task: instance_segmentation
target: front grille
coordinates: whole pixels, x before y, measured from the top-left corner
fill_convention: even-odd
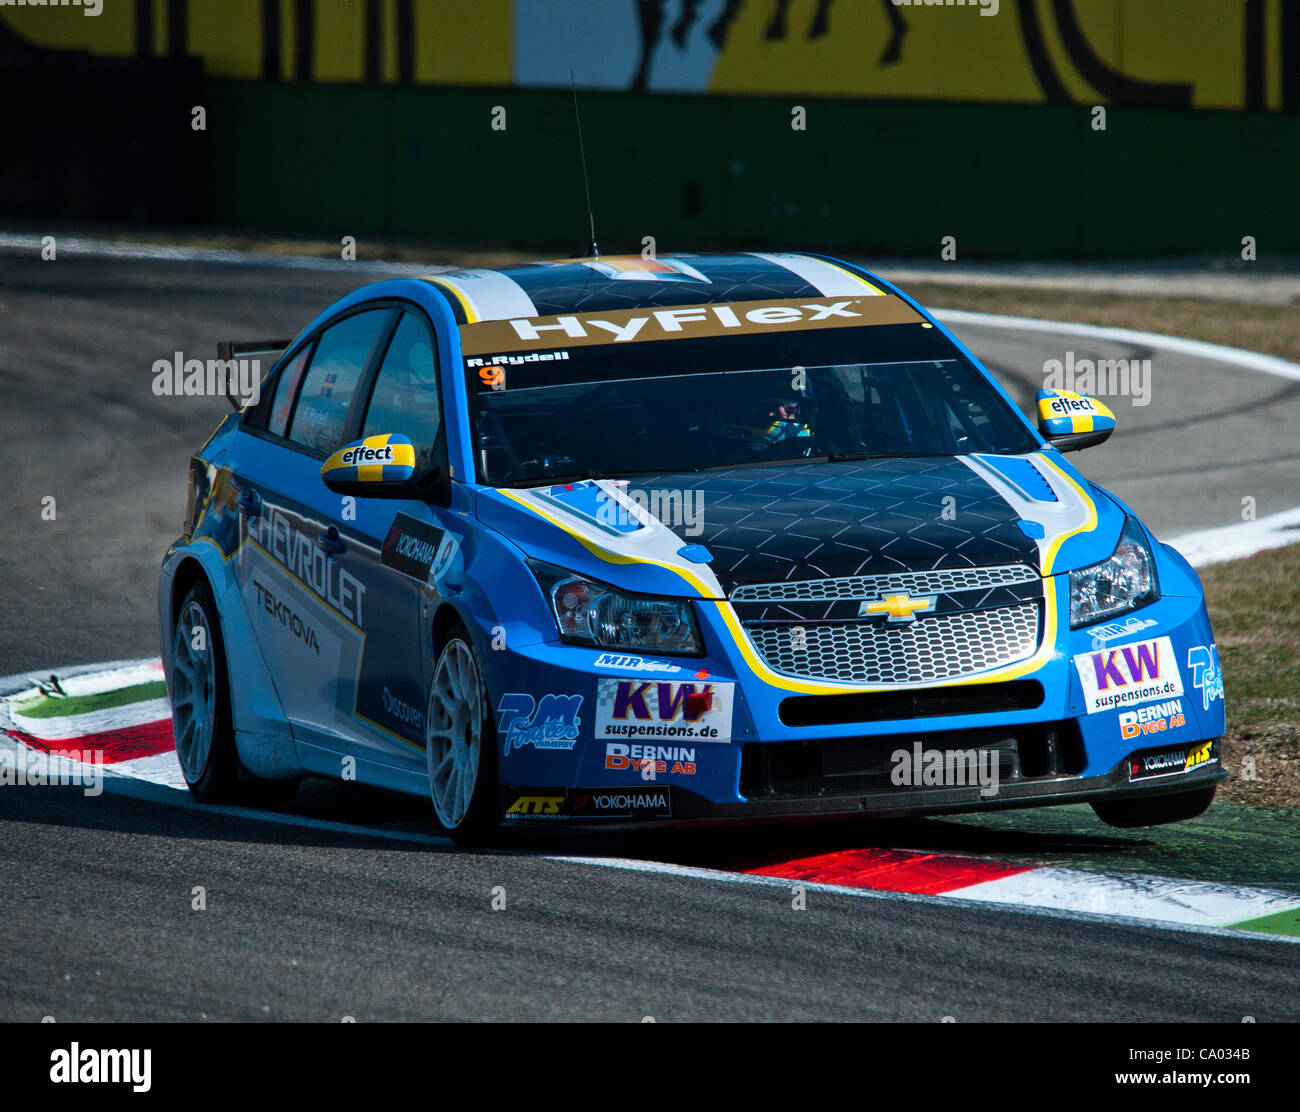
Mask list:
[[[937,615],[892,628],[878,621],[822,623],[746,624],[746,633],[769,669],[787,676],[860,684],[915,684],[939,681],[976,673],[1025,660],[1036,651],[1039,635],[1039,603],[1031,602],[989,610],[960,612]]]
[[[941,594],[1016,585],[1039,580],[1039,573],[1025,564],[926,571],[913,571],[874,575],[756,584],[737,587],[729,596],[735,603],[822,601],[874,598],[886,593],[905,593],[915,595]]]

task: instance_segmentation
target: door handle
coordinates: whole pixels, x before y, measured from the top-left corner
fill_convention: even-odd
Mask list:
[[[325,533],[318,535],[317,542],[326,553],[332,555],[337,555],[346,551],[347,545],[341,538],[336,527],[331,525]]]
[[[240,513],[250,517],[260,516],[262,509],[262,500],[255,490],[250,489],[240,494],[236,504]]]

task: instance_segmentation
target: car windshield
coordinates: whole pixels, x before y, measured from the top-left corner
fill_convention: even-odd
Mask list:
[[[768,345],[749,354],[734,347],[755,347],[740,340],[638,344],[636,352],[607,345],[581,351],[551,353],[548,362],[512,366],[509,357],[467,361],[480,481],[495,486],[532,485],[549,481],[728,468],[746,464],[987,453],[1023,453],[1038,447],[1023,421],[979,370],[951,343],[931,332],[917,358],[898,358],[906,349],[885,360],[853,358],[852,332],[868,332],[878,348],[880,329],[851,329],[824,338],[808,332],[796,344]],[[715,367],[725,342],[730,364],[768,354],[785,355],[780,363]]]

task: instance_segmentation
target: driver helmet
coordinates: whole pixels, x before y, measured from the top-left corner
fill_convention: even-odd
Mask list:
[[[736,417],[722,422],[717,431],[720,436],[735,440],[743,440],[753,452],[762,452],[774,445],[788,440],[811,437],[811,428],[803,418],[805,404],[795,396],[766,396],[746,402]]]

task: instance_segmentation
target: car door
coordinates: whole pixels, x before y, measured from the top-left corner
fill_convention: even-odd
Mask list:
[[[334,755],[348,754],[393,764],[399,750],[412,748],[391,737],[377,745],[371,731],[360,728],[356,709],[364,678],[384,653],[366,653],[371,642],[416,644],[418,612],[384,597],[383,584],[378,582],[380,517],[360,498],[347,502],[326,488],[318,473],[323,459],[344,442],[364,397],[369,371],[375,366],[402,313],[390,304],[369,304],[329,321],[312,337],[289,359],[275,381],[264,428],[241,427],[234,475],[242,524],[236,575],[257,642],[271,672],[280,702],[300,747],[317,747],[316,760],[304,750],[307,765],[330,772]]]
[[[366,635],[350,734],[359,750],[374,759],[424,771],[427,650],[421,636],[423,607],[429,597],[434,569],[444,563],[455,539],[446,527],[447,455],[440,400],[436,347],[431,326],[418,309],[404,310],[393,325],[381,357],[374,363],[346,434],[345,441],[385,434],[406,435],[415,449],[416,485],[422,488],[422,498],[332,497],[345,521],[340,526],[366,588]]]

